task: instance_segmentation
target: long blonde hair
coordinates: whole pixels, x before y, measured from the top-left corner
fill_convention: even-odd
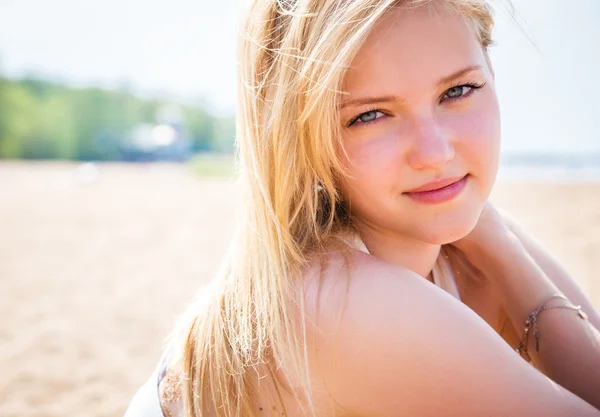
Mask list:
[[[337,107],[344,73],[378,20],[393,7],[414,7],[426,4],[432,0],[252,0],[241,30],[239,46],[237,129],[237,148],[239,160],[239,181],[244,195],[235,237],[209,295],[198,298],[181,318],[173,347],[182,364],[185,377],[183,389],[187,416],[259,416],[255,401],[258,394],[257,367],[265,363],[268,369],[284,369],[283,379],[276,382],[290,389],[307,414],[314,414],[305,338],[303,297],[298,294],[298,283],[311,255],[317,253],[336,235],[352,227],[351,219],[338,191],[338,179],[346,174],[336,150],[342,148]],[[485,0],[438,0],[464,15],[471,24],[480,43],[486,51],[491,42],[492,18],[490,8]]]

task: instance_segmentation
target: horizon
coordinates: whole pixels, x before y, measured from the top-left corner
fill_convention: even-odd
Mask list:
[[[71,0],[57,0],[50,4],[37,0],[4,0],[0,5],[0,74],[12,78],[20,78],[28,74],[76,87],[98,87],[114,89],[124,85],[138,96],[172,97],[187,103],[201,104],[209,113],[219,116],[233,115],[235,107],[236,73],[235,44],[237,33],[237,0],[202,4],[198,1],[174,0],[167,6],[134,0],[106,0],[101,4],[84,4]],[[600,152],[600,140],[596,120],[599,113],[600,83],[593,82],[600,72],[600,48],[593,49],[585,46],[600,39],[600,28],[595,24],[600,17],[600,2],[589,0],[567,3],[557,0],[513,0],[519,24],[513,23],[505,11],[498,10],[494,35],[497,44],[491,50],[502,116],[503,152],[526,152],[577,153]]]

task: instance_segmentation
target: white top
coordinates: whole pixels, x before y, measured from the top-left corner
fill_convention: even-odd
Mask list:
[[[124,417],[166,417],[163,412],[160,403],[160,397],[158,389],[160,381],[164,373],[165,362],[163,357],[149,379],[139,388],[133,397],[125,413]]]

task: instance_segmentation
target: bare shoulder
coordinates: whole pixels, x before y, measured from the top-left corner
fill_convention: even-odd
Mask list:
[[[364,415],[369,417],[403,415],[420,416],[497,416],[512,415],[535,416],[560,416],[565,415],[600,416],[600,412],[551,381],[520,358],[485,321],[466,306],[444,291],[410,271],[357,251],[353,251],[345,256],[334,254],[329,257],[326,265],[311,265],[306,275],[306,301],[310,360],[321,382],[337,405],[349,415]]]

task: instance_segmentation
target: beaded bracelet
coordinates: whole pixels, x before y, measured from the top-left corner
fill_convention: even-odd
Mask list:
[[[554,308],[564,308],[573,310],[578,312],[579,317],[584,320],[588,319],[587,314],[581,310],[581,305],[574,306],[563,294],[554,294],[547,299],[535,310],[529,315],[525,322],[524,335],[515,351],[520,355],[524,354],[526,362],[531,362],[531,357],[528,352],[528,338],[530,329],[533,328],[534,335],[536,340],[536,352],[539,352],[539,333],[537,325],[537,317],[542,311]],[[555,298],[560,298],[565,300],[571,304],[568,305],[553,305],[547,306],[548,301]]]

